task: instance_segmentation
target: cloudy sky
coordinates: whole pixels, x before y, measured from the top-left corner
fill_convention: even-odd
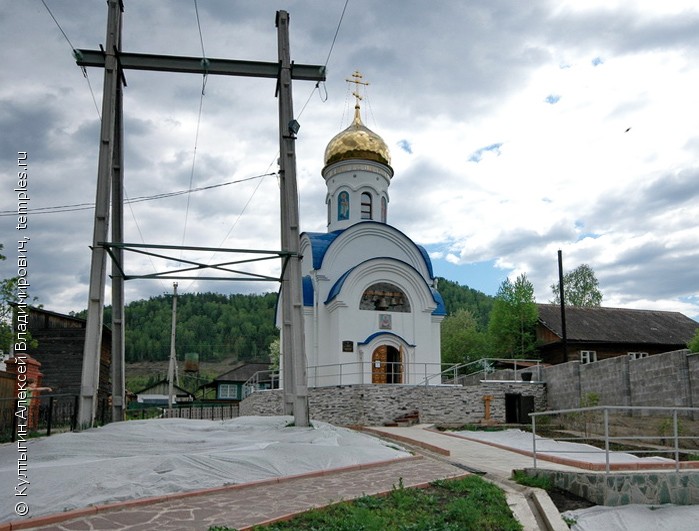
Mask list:
[[[320,174],[326,142],[349,124],[353,102],[346,80],[357,68],[369,83],[363,104],[363,121],[389,143],[395,175],[390,190],[389,222],[429,249],[437,274],[494,295],[503,279],[525,273],[534,284],[538,302],[550,301],[550,285],[557,280],[557,250],[562,249],[566,271],[586,262],[596,271],[606,306],[671,310],[699,319],[699,9],[695,0],[513,1],[482,0],[433,2],[349,0],[338,30],[346,0],[265,1],[197,0],[141,1],[125,1],[123,50],[130,52],[202,56],[217,58],[277,61],[275,10],[286,9],[291,15],[291,55],[294,62],[328,66],[328,81],[317,88],[312,82],[294,82],[295,115],[300,123],[297,151],[302,231],[326,231],[325,186]],[[105,42],[106,8],[105,1],[45,0],[66,38],[40,0],[0,0],[0,180],[0,235],[8,260],[0,265],[2,277],[16,274],[16,239],[28,235],[31,294],[49,309],[66,312],[86,308],[94,211],[82,206],[64,212],[30,213],[27,230],[17,231],[16,152],[28,152],[28,189],[31,209],[94,203],[103,71],[91,67],[86,78],[71,56],[71,48],[96,49]],[[127,71],[125,94],[125,190],[131,200],[238,181],[202,191],[133,203],[125,207],[125,241],[137,243],[279,250],[279,187],[274,174],[278,154],[277,105],[274,80],[210,76],[205,81],[198,75]],[[276,284],[180,281],[180,292],[276,290]],[[127,301],[171,291],[171,281],[128,281]],[[149,273],[162,269],[162,263],[127,254],[127,273]],[[180,256],[215,263],[227,259],[222,255],[185,253]]]

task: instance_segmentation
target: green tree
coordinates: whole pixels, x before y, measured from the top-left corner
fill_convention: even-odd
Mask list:
[[[280,339],[281,338],[277,337],[270,343],[269,348],[270,370],[278,370],[280,367],[279,363],[280,361]]]
[[[443,299],[447,310],[450,315],[454,314],[459,310],[468,310],[472,315],[478,324],[480,330],[487,330],[489,314],[492,308],[493,301],[493,297],[467,286],[463,286],[456,282],[451,281],[441,277],[437,277],[438,289]]]
[[[592,268],[586,264],[582,264],[563,276],[564,296],[566,306],[595,307],[600,307],[602,300],[602,294],[599,289],[599,283]],[[551,285],[553,296],[551,303],[560,305],[560,281]]]
[[[8,353],[12,339],[12,308],[10,304],[13,300],[15,290],[13,282],[16,279],[3,279],[0,283],[0,350]],[[0,244],[0,261],[7,259],[1,252],[4,248],[4,244]]]
[[[445,318],[441,325],[441,352],[442,362],[458,364],[476,360],[488,356],[485,351],[487,343],[486,334],[480,331],[476,319],[469,310],[461,309]]]
[[[13,277],[0,280],[0,349],[5,353],[9,352],[14,339],[12,323],[13,319],[13,310],[12,303],[18,302],[18,298],[17,293],[19,277]],[[36,347],[38,343],[27,333],[27,343],[32,347]],[[6,257],[0,252],[0,261],[6,260]],[[0,243],[0,251],[4,249],[4,245]]]
[[[535,329],[538,313],[535,301],[533,284],[527,279],[526,274],[520,274],[513,283],[508,278],[501,284],[495,299],[491,313],[488,331],[492,347],[496,355],[515,357],[524,357],[531,356],[536,350],[536,338]]]
[[[699,330],[698,328],[693,338],[689,341],[687,345],[691,352],[699,352]]]

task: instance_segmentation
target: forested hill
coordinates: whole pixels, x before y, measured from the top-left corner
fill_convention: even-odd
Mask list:
[[[229,295],[211,293],[179,294],[177,308],[177,352],[180,357],[189,352],[199,353],[200,361],[215,361],[232,358],[240,360],[258,360],[268,358],[269,344],[280,335],[273,321],[277,293],[243,295],[239,294]],[[126,306],[126,362],[166,360],[169,356],[172,312],[172,296],[159,296],[146,300],[133,301]],[[478,291],[440,277],[438,288],[444,299],[449,315],[460,309],[468,309],[482,328],[486,329],[493,298]],[[106,307],[105,312],[105,323],[111,323],[111,307]],[[86,318],[86,310],[76,316]]]
[[[274,313],[277,293],[245,295],[240,294],[226,295],[212,293],[178,294],[177,307],[177,333],[176,338],[177,352],[180,357],[189,352],[199,353],[200,361],[217,361],[223,359],[254,360],[267,359],[270,343],[280,335],[274,323]],[[150,299],[130,302],[125,309],[126,362],[165,360],[169,357],[172,316],[172,296],[159,296]],[[105,312],[105,323],[111,323],[111,307],[106,307]]]
[[[494,297],[485,294],[467,286],[463,286],[458,283],[439,277],[438,280],[438,289],[444,300],[448,315],[452,315],[457,311],[462,309],[467,310],[473,315],[481,330],[486,330],[488,325],[489,317],[492,308]]]

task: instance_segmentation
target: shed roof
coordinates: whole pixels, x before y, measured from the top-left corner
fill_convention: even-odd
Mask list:
[[[270,364],[267,362],[240,362],[228,371],[214,378],[214,382],[224,381],[225,382],[245,382],[255,374],[256,372],[269,370]]]
[[[684,345],[693,337],[699,327],[699,323],[678,312],[600,307],[582,307],[566,306],[565,312],[567,340],[582,341]],[[538,304],[539,322],[558,336],[562,337],[561,313],[559,305],[545,304]]]

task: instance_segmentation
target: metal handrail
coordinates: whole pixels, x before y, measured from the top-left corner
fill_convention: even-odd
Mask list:
[[[466,377],[483,371],[484,375],[483,379],[487,381],[487,375],[495,370],[492,366],[492,364],[500,362],[514,363],[515,379],[518,372],[517,363],[535,363],[539,379],[540,377],[540,369],[541,361],[536,359],[497,358],[482,358],[473,361],[460,364],[456,364],[449,368],[441,372],[426,377],[423,381],[424,385],[428,385],[429,381],[434,378],[440,377],[450,372],[454,372],[453,381],[456,382],[458,375]],[[465,368],[478,365],[478,369],[464,374],[460,374],[461,369]],[[520,371],[530,367],[523,367]]]
[[[679,436],[679,429],[678,412],[699,413],[699,408],[695,407],[630,406],[596,406],[539,412],[529,413],[532,420],[532,442],[533,468],[537,470],[536,423],[538,417],[550,417],[563,414],[577,414],[589,412],[603,412],[604,432],[603,437],[605,457],[605,475],[610,473],[610,442],[617,441],[642,441],[664,439],[672,440],[672,447],[662,448],[655,448],[651,450],[627,450],[623,451],[630,454],[663,453],[674,454],[675,472],[679,472],[680,466],[679,453],[695,453],[690,451],[680,450],[679,444],[680,440],[699,440],[699,436]],[[618,411],[660,412],[672,414],[672,435],[640,435],[610,436],[609,427],[609,413]],[[592,453],[592,451],[557,450],[547,450],[545,454],[558,453]],[[575,438],[556,439],[563,441],[589,441],[590,437],[582,436]]]

